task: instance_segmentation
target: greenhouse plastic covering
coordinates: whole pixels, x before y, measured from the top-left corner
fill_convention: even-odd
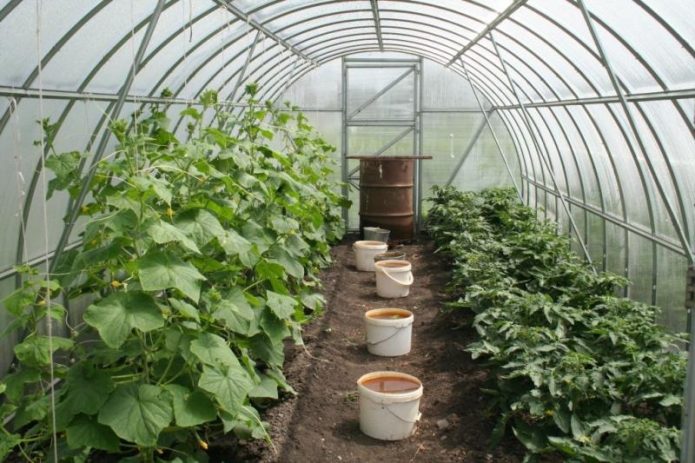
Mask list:
[[[185,131],[178,114],[206,89],[217,89],[222,100],[242,112],[244,84],[258,82],[262,99],[288,100],[306,111],[311,120],[338,149],[336,156],[342,170],[335,180],[348,182],[358,162],[345,159],[347,155],[374,154],[427,154],[435,159],[421,164],[418,209],[424,211],[430,186],[450,183],[469,190],[495,185],[514,186],[525,203],[538,209],[540,217],[558,220],[562,232],[571,235],[577,251],[598,268],[626,275],[633,283],[626,295],[663,307],[663,323],[677,331],[686,331],[686,268],[693,264],[695,243],[695,12],[692,0],[352,0],[0,0],[0,190],[0,296],[22,283],[14,267],[25,262],[36,266],[79,242],[80,225],[66,194],[46,200],[41,184],[41,128],[35,121],[47,118],[58,124],[55,149],[89,151],[97,159],[110,151],[115,143],[105,129],[109,119],[127,117],[148,102],[165,102],[177,130]],[[5,339],[0,350],[0,367],[5,370],[11,360],[11,340]],[[355,227],[356,208],[346,211],[348,225]],[[163,89],[171,89],[172,97],[160,98]],[[354,190],[343,191],[355,200]],[[2,312],[0,324],[9,322]]]

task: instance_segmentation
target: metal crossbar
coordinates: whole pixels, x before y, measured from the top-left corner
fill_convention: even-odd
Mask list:
[[[386,93],[407,77],[414,72],[414,67],[411,67],[402,74],[388,84],[371,97],[364,102],[347,116],[348,120],[352,119]]]
[[[312,62],[313,64],[317,64],[315,61],[292,45],[258,22],[245,13],[239,8],[232,4],[231,0],[215,0],[216,3],[225,8],[231,13],[246,23],[266,36],[271,38],[293,53],[308,61]]]
[[[516,0],[511,4],[495,18],[469,42],[448,62],[447,66],[450,66],[454,63],[465,53],[474,46],[483,38],[518,9],[525,4],[527,0]]]
[[[371,6],[374,19],[375,29],[380,51],[384,52],[384,47],[381,26],[381,22],[379,12],[378,4],[378,0],[371,0]]]

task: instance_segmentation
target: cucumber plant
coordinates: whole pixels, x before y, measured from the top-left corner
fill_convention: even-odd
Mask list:
[[[240,118],[232,118],[211,90],[202,94],[199,109],[192,106],[181,112],[187,120],[187,140],[180,140],[170,131],[166,111],[158,103],[126,120],[113,121],[109,127],[117,141],[115,152],[93,165],[93,177],[75,175],[81,161],[89,159],[89,153],[55,153],[45,162],[55,175],[49,185],[49,194],[65,190],[74,200],[81,188],[88,188],[88,200],[78,206],[84,226],[81,245],[65,253],[48,280],[28,274],[23,286],[7,298],[4,305],[16,319],[10,330],[26,334],[14,350],[16,361],[12,370],[0,383],[0,460],[13,451],[29,461],[44,461],[55,449],[49,449],[55,429],[61,461],[85,461],[96,452],[120,455],[124,461],[205,461],[207,444],[232,431],[245,438],[269,438],[257,408],[285,391],[293,393],[282,374],[284,341],[290,338],[301,345],[301,325],[323,309],[318,271],[330,262],[330,244],[344,234],[339,207],[346,204],[329,182],[333,147],[320,138],[300,112],[289,106],[281,108],[255,100],[256,85],[249,85],[247,90],[248,108]],[[50,319],[63,321],[68,311],[51,300],[62,298],[70,302],[89,301],[81,321],[65,335],[48,338],[40,327]],[[51,378],[59,379],[53,400],[48,394]]]

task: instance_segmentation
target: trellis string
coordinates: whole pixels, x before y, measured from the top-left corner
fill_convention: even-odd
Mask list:
[[[49,369],[50,381],[49,385],[51,409],[51,424],[53,455],[54,461],[58,462],[58,445],[56,419],[55,375],[53,357],[53,331],[52,320],[50,316],[52,303],[50,287],[45,289],[46,317],[45,315],[49,355]],[[41,180],[42,192],[41,196],[44,240],[44,254],[46,258],[44,262],[44,278],[47,282],[50,278],[49,247],[47,201],[48,184],[45,164],[46,156],[44,134],[40,134],[39,141],[41,168]],[[41,48],[42,0],[36,0],[36,47],[38,66],[38,99],[40,120],[43,121],[45,116],[44,106],[42,73],[43,73]]]

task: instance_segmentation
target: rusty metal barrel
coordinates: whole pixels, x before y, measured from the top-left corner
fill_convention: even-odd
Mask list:
[[[391,231],[391,240],[400,241],[413,240],[415,228],[414,197],[413,193],[414,183],[414,165],[416,159],[431,159],[431,157],[401,156],[397,157],[365,157],[361,156],[356,158],[360,159],[360,228],[372,226],[384,228]]]

